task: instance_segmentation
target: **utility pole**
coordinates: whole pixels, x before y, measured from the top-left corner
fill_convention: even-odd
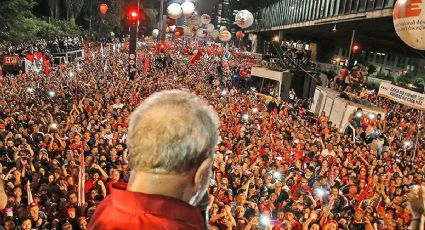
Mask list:
[[[161,0],[160,5],[160,29],[159,27],[160,33],[159,37],[160,41],[163,39],[163,35],[164,33],[163,29],[164,25],[163,27],[164,20],[163,22],[164,6],[164,0]]]
[[[130,27],[129,28],[130,32],[129,51],[129,59],[128,68],[129,80],[134,80],[136,74],[137,68],[136,70],[137,54],[136,50],[137,42],[137,29],[140,16],[139,8],[136,9],[135,7],[130,7],[130,9],[128,13],[128,19],[130,23]]]
[[[352,33],[351,41],[350,43],[349,54],[348,59],[352,58],[351,57],[353,45],[354,41],[355,35],[356,30],[353,30]]]

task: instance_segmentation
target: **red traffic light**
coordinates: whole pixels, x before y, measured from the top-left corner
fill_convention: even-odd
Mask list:
[[[360,47],[358,45],[354,45],[353,47],[353,51],[358,51]]]
[[[140,13],[138,8],[130,8],[128,11],[128,20],[131,20],[129,21],[135,22],[140,19]]]

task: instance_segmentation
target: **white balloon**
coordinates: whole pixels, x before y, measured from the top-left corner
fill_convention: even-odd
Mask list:
[[[220,41],[225,42],[229,42],[231,39],[232,38],[232,34],[228,31],[227,30],[225,31],[221,31],[219,35],[219,37]]]
[[[190,16],[194,13],[195,9],[195,5],[193,3],[189,1],[185,1],[181,6],[183,15],[186,17],[189,17]]]
[[[402,0],[398,0],[394,6],[393,19],[394,26],[397,34],[403,42],[414,49],[425,50],[425,28],[422,23],[425,21],[425,2],[423,1],[420,3],[415,3],[415,8],[416,10],[412,11],[411,9],[412,5],[411,1]]]
[[[155,38],[159,36],[159,30],[158,29],[154,29],[152,32],[152,36]]]
[[[205,24],[209,24],[211,21],[211,16],[207,14],[203,14],[201,17],[201,20],[202,24],[207,25]]]
[[[239,27],[244,29],[250,27],[254,22],[254,17],[252,13],[247,10],[242,10],[238,12],[235,18],[235,25],[236,23]]]
[[[169,18],[176,19],[180,18],[182,14],[182,9],[180,5],[176,3],[172,3],[174,4],[170,4],[167,9],[167,13]]]
[[[212,24],[208,24],[207,23],[206,28],[205,30],[209,33],[213,32],[215,28],[216,27]]]
[[[170,25],[170,30],[172,31],[176,31],[174,30],[178,27],[176,25],[172,25],[171,27]]]
[[[227,27],[225,26],[221,26],[220,29],[220,31],[227,31]]]
[[[201,38],[205,38],[207,35],[204,30],[205,29],[199,28],[196,33],[196,36]]]

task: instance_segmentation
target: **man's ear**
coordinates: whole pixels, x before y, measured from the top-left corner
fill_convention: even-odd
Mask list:
[[[201,189],[201,188],[205,182],[205,180],[208,180],[210,176],[211,174],[211,169],[213,161],[213,158],[212,158],[208,157],[210,158],[205,159],[197,169],[195,173],[193,181],[194,185],[195,193]],[[207,177],[209,177],[208,178],[204,178]]]

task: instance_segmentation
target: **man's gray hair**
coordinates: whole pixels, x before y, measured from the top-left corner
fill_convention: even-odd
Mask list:
[[[145,100],[130,116],[128,135],[127,139],[130,156],[129,165],[132,170],[138,170],[148,172],[171,174],[179,174],[187,172],[197,167],[206,159],[213,156],[218,137],[218,129],[219,121],[218,116],[214,109],[207,105],[196,95],[192,93],[176,90],[155,93]]]

